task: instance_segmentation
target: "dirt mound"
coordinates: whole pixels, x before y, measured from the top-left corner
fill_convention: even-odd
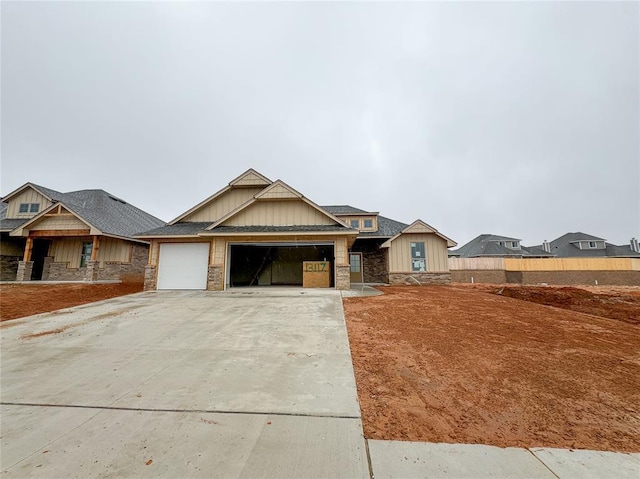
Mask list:
[[[93,302],[142,291],[144,286],[140,283],[74,284],[54,284],[34,283],[32,284],[6,284],[0,285],[0,321],[3,321]]]
[[[383,296],[345,299],[344,304],[362,414],[365,437],[375,439],[490,444],[502,447],[548,447],[640,452],[640,328],[636,325],[516,300],[476,289],[447,286],[385,287]]]
[[[531,302],[585,313],[606,318],[623,321],[633,324],[640,324],[640,297],[628,294],[598,293],[575,287],[547,287],[525,286],[504,286],[499,288],[495,288],[492,292],[500,295]]]

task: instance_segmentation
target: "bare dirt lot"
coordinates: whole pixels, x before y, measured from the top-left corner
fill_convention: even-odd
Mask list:
[[[365,298],[345,298],[344,303],[366,438],[456,443],[479,443],[500,446],[534,447],[538,446],[636,452],[640,451],[640,341],[640,289],[590,291],[578,288],[529,287],[523,286],[454,285],[414,287],[383,287],[384,295]]]
[[[93,302],[142,291],[143,287],[141,283],[78,284],[49,284],[35,283],[33,284],[6,284],[0,285],[0,321],[3,321]]]

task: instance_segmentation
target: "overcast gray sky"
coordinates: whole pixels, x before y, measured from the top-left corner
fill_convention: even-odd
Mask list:
[[[407,223],[420,218],[462,244],[481,233],[515,236],[532,245],[570,231],[583,231],[621,244],[640,235],[639,2],[588,2],[270,3],[17,3],[1,2],[1,195],[29,181],[62,191],[100,187],[167,221],[226,185],[233,178],[251,166],[274,180],[280,178],[318,204],[351,204]]]

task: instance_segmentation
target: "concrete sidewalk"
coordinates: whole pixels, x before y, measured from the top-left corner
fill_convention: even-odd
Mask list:
[[[234,290],[228,293],[198,292],[143,293],[4,323],[1,341],[2,472],[5,477],[364,477],[370,476],[340,293],[333,290],[280,289]]]
[[[376,479],[404,478],[408,479],[427,478],[447,478],[466,479],[497,478],[564,479],[638,479],[640,475],[640,454],[544,448],[501,448],[492,446],[471,444],[452,444],[394,441],[368,440],[368,446],[373,473]]]

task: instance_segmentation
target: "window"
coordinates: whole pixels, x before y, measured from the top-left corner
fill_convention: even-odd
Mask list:
[[[412,271],[417,272],[426,272],[425,246],[424,242],[411,242],[411,257]]]
[[[597,246],[596,242],[594,241],[589,241],[589,248],[596,248]]]
[[[82,249],[81,259],[80,263],[80,267],[86,267],[87,263],[91,260],[92,250],[92,246],[93,246],[92,242],[83,242]]]
[[[37,213],[39,210],[39,206],[41,206],[37,203],[21,203],[19,206],[19,213]]]
[[[359,254],[350,254],[350,272],[353,273],[359,273],[361,270],[361,255]]]
[[[371,219],[364,219],[364,228],[367,229],[372,229],[373,227],[373,220]]]
[[[359,229],[359,219],[351,219],[350,222],[351,227],[357,229]]]

